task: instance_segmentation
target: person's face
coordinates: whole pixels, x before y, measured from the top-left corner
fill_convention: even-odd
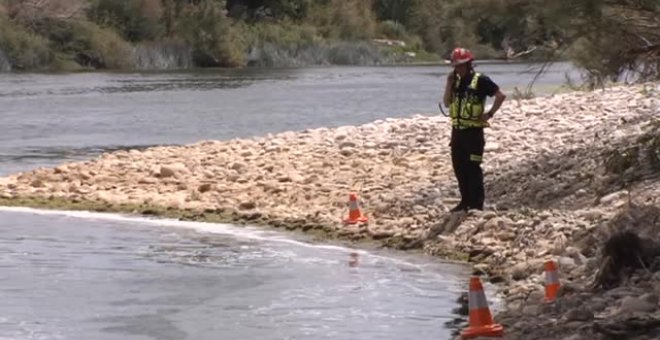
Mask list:
[[[463,77],[467,75],[469,71],[468,63],[465,63],[455,66],[455,71],[459,76]]]

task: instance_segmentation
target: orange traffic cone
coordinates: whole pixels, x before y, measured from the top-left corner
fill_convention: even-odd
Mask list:
[[[469,326],[461,332],[462,339],[467,339],[479,337],[503,337],[503,326],[499,324],[495,324],[492,318],[481,282],[479,277],[473,276],[470,281],[470,289],[468,298],[469,310]]]
[[[559,276],[558,272],[557,267],[554,261],[551,260],[544,263],[545,270],[545,293],[544,302],[553,302],[557,297],[558,292],[560,287]]]
[[[367,217],[363,216],[358,205],[357,199],[357,195],[352,192],[349,196],[349,214],[348,218],[344,220],[344,224],[354,224],[364,222],[368,222]]]

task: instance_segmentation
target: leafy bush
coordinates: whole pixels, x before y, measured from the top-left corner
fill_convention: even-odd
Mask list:
[[[408,34],[405,27],[401,24],[390,20],[386,20],[388,21],[381,22],[378,27],[378,32],[384,37],[392,39],[396,39],[407,40]]]
[[[162,35],[164,29],[160,24],[160,22],[163,11],[160,1],[156,0],[95,0],[89,10],[89,18],[102,26],[108,26],[113,27],[124,36],[127,40],[134,42],[145,40],[152,40]]]
[[[279,23],[257,23],[252,25],[240,24],[235,26],[238,30],[238,32],[243,38],[248,47],[260,46],[267,43],[284,46],[293,46],[306,45],[314,42],[319,39],[317,30],[314,26],[302,24],[300,25],[284,21]]]
[[[246,19],[250,21],[273,20],[290,20],[297,21],[302,20],[307,17],[309,9],[314,0],[230,0],[226,2],[230,17],[241,20]]]
[[[375,0],[374,5],[374,10],[378,19],[382,21],[391,21],[403,25],[408,25],[410,21],[412,13],[417,2],[413,0]]]
[[[244,40],[239,37],[230,20],[226,15],[222,4],[212,0],[202,0],[196,5],[188,5],[183,8],[176,23],[176,33],[193,47],[195,64],[202,67],[239,66],[243,64],[244,58]]]
[[[355,40],[360,40],[372,38],[375,33],[377,24],[375,16],[372,10],[372,0],[328,0],[326,1],[320,1],[313,6],[309,19],[310,23],[320,28],[320,31],[323,36],[330,39]]]
[[[72,55],[75,61],[84,67],[124,69],[132,67],[132,46],[125,41],[112,28],[103,28],[91,22],[82,20],[76,21],[49,19],[39,22],[38,31],[50,40],[53,49],[66,54]]]
[[[0,48],[5,54],[13,69],[42,69],[48,66],[53,59],[53,54],[49,48],[47,40],[22,28],[21,26],[13,24],[8,18],[0,15]]]

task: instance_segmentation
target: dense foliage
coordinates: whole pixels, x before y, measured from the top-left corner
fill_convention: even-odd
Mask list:
[[[292,57],[316,51],[332,52],[334,42],[371,42],[375,39],[397,40],[387,51],[426,57],[433,55],[445,58],[453,47],[459,45],[473,49],[479,58],[520,58],[547,59],[569,57],[582,67],[595,82],[633,74],[644,79],[659,78],[660,69],[660,0],[309,0],[0,0],[0,56],[4,55],[14,69],[65,68],[77,65],[96,68],[130,68],[136,66],[136,50],[143,51],[141,47],[180,46],[181,53],[190,53],[195,66],[240,66],[248,64],[256,52],[286,53]]]

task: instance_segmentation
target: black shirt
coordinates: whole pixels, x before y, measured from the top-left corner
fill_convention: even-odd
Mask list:
[[[490,97],[494,96],[499,89],[498,85],[491,80],[487,75],[481,74],[479,77],[477,84],[477,90],[476,90],[478,98],[482,101],[486,100],[486,96]],[[457,93],[459,99],[464,99],[466,90],[472,81],[475,73],[471,72],[469,75],[461,79]]]

